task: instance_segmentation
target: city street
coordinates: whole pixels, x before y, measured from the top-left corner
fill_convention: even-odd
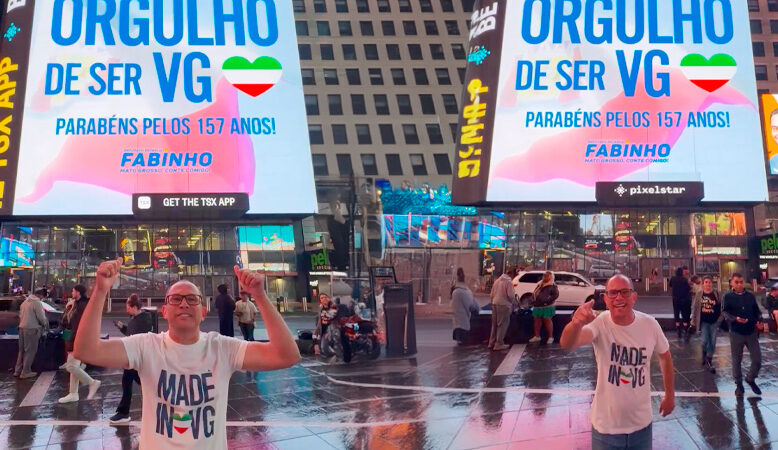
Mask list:
[[[557,345],[515,345],[508,351],[490,353],[484,346],[456,347],[450,339],[450,321],[446,318],[421,318],[417,320],[419,352],[413,357],[329,364],[310,356],[289,370],[265,373],[236,373],[231,381],[228,417],[229,448],[323,449],[328,448],[395,448],[402,449],[539,448],[550,449],[589,448],[590,442],[589,410],[595,379],[594,361],[590,347],[567,353]],[[669,336],[676,372],[676,410],[664,419],[657,414],[659,399],[654,398],[654,448],[767,448],[778,443],[778,342],[773,335],[762,338],[764,364],[759,381],[764,393],[760,400],[747,394],[745,400],[736,399],[731,375],[728,337],[719,337],[714,361],[719,370],[716,376],[702,370],[698,337],[686,345]],[[85,400],[86,388],[82,388],[82,401],[62,406],[55,401],[67,392],[67,374],[62,371],[42,373],[37,379],[17,380],[9,374],[0,375],[0,448],[136,448],[141,402],[139,392],[134,396],[130,423],[112,426],[107,422],[119,402],[121,371],[89,368],[88,372],[103,383],[95,400]],[[287,320],[292,330],[309,326],[312,317],[297,316]],[[652,366],[653,391],[662,391],[657,361]],[[209,318],[204,329],[213,329],[217,323]],[[265,331],[258,329],[256,334],[259,339]]]

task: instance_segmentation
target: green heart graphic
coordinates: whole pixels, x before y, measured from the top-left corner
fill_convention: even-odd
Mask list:
[[[695,53],[696,54],[690,54],[684,57],[681,61],[681,66],[704,66],[708,67],[715,66],[737,66],[736,60],[727,54],[716,54],[707,59],[703,56]]]
[[[272,57],[266,56],[259,57],[252,62],[243,57],[235,56],[226,60],[222,66],[222,71],[226,79],[237,89],[253,97],[257,97],[273,87],[279,80],[283,74],[282,66],[279,61]]]
[[[686,55],[680,62],[680,66],[683,73],[692,83],[709,92],[713,92],[723,86],[732,79],[737,70],[737,63],[733,57],[727,54],[719,53],[707,58],[702,55],[694,53]]]

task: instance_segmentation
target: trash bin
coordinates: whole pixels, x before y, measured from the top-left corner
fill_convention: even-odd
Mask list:
[[[390,284],[384,285],[384,305],[386,324],[386,356],[399,356],[415,354],[417,350],[412,289],[412,284]]]
[[[140,309],[147,312],[151,315],[152,329],[152,333],[159,333],[159,315],[157,307],[146,306]]]

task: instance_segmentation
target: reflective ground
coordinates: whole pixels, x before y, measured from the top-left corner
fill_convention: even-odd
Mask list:
[[[419,353],[414,357],[329,365],[310,356],[293,369],[269,373],[235,373],[230,390],[228,435],[230,448],[274,448],[287,449],[368,448],[429,449],[512,448],[553,449],[590,448],[589,408],[595,377],[593,353],[589,347],[565,354],[557,344],[516,346],[509,351],[490,353],[483,347],[455,347],[451,342],[448,320],[428,319],[419,321]],[[764,365],[758,381],[765,394],[759,399],[749,396],[740,401],[734,396],[727,336],[719,337],[716,359],[717,376],[701,370],[698,338],[685,344],[670,336],[676,371],[676,412],[664,419],[655,414],[654,448],[778,448],[778,340],[772,335],[762,338]],[[132,424],[112,427],[107,421],[119,403],[121,372],[89,368],[90,374],[104,382],[96,399],[65,405],[55,403],[67,390],[66,372],[46,372],[37,379],[19,381],[7,374],[0,375],[0,448],[136,448],[141,404],[139,393],[133,400]],[[655,390],[661,390],[661,377],[655,360],[653,379]],[[659,402],[654,398],[655,413]]]

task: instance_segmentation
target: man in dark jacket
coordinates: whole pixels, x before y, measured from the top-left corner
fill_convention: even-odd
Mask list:
[[[675,272],[675,276],[671,278],[670,283],[672,290],[672,294],[673,308],[675,320],[675,324],[679,339],[683,339],[684,335],[689,336],[689,328],[691,317],[691,308],[692,304],[691,287],[688,279],[684,275],[684,267],[678,267]]]
[[[733,290],[725,295],[723,303],[723,314],[729,325],[733,372],[733,377],[737,386],[735,395],[743,395],[744,391],[741,365],[743,354],[743,346],[748,347],[751,363],[749,372],[745,379],[755,394],[761,395],[761,391],[755,381],[761,366],[761,352],[759,344],[757,328],[761,321],[762,314],[757,301],[753,294],[746,291],[744,281],[741,274],[735,272],[730,281]]]
[[[235,307],[235,301],[228,293],[227,285],[223,284],[217,287],[219,294],[215,300],[215,308],[218,310],[220,334],[231,337],[234,337],[234,329],[233,318]]]
[[[776,324],[778,330],[778,285],[773,285],[770,289],[768,294],[765,297],[763,305],[769,314],[770,319]]]
[[[133,294],[126,300],[126,311],[131,317],[129,323],[125,324],[120,321],[113,322],[125,336],[129,336],[142,333],[152,332],[153,325],[151,316],[148,312],[141,309],[141,304],[137,294]],[[122,397],[117,409],[117,413],[110,418],[110,423],[115,423],[130,422],[130,417],[129,413],[133,392],[133,382],[137,382],[140,386],[140,380],[137,370],[125,369],[123,373],[122,382]]]

